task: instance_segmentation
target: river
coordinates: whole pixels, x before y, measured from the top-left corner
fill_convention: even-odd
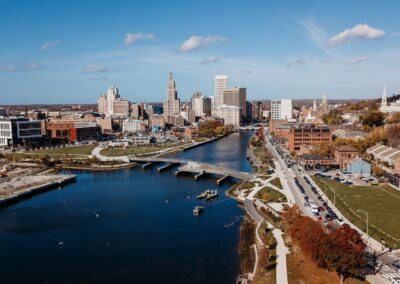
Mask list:
[[[234,201],[222,193],[235,183],[230,180],[217,188],[214,177],[205,177],[196,182],[189,176],[174,176],[174,169],[158,174],[155,168],[145,170],[137,168],[106,172],[89,172],[73,171],[77,176],[77,182],[35,196],[4,208],[0,209],[0,242],[1,260],[0,271],[1,283],[233,283],[239,271],[238,245],[239,241],[239,229],[243,212]],[[176,155],[182,158],[214,163],[243,171],[252,171],[246,159],[246,147],[251,133],[232,133],[232,135]],[[218,200],[209,203],[195,199],[196,195],[208,188],[219,189],[221,193]],[[195,205],[205,206],[205,213],[197,217],[193,216],[192,210]]]

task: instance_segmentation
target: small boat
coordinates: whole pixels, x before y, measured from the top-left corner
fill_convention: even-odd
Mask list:
[[[199,215],[204,211],[204,207],[198,206],[196,206],[193,210],[193,214],[197,216],[198,215]]]
[[[198,199],[203,199],[207,198],[207,196],[213,191],[209,190],[207,190],[205,191],[195,197]]]
[[[215,191],[211,191],[206,197],[206,200],[211,200],[218,197],[218,190],[213,190]]]

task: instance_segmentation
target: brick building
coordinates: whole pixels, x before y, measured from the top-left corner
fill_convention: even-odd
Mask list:
[[[347,169],[349,161],[350,161],[357,157],[359,154],[358,150],[352,146],[347,145],[343,145],[336,148],[334,153],[335,159],[336,162],[340,165],[340,169]]]
[[[291,128],[288,139],[288,147],[290,151],[299,151],[302,145],[307,146],[313,146],[317,145],[321,143],[328,143],[332,142],[332,133],[329,127],[323,126],[307,125],[299,127]]]
[[[71,142],[88,141],[98,140],[99,136],[99,128],[96,122],[89,122],[69,120],[49,120],[46,124],[47,135],[54,139],[58,139]]]

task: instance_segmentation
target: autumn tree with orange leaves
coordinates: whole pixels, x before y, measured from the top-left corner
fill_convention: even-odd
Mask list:
[[[282,229],[291,237],[293,241],[297,243],[302,250],[304,254],[321,268],[331,271],[336,271],[340,277],[342,283],[345,278],[352,277],[362,277],[362,271],[366,264],[364,253],[366,247],[359,233],[345,224],[333,231],[328,231],[323,227],[321,222],[315,220],[309,217],[302,216],[296,205],[282,213]]]

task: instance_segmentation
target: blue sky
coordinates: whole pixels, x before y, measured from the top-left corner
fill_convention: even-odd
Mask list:
[[[220,73],[229,74],[229,85],[247,87],[247,99],[295,98],[320,98],[324,90],[330,98],[379,98],[385,83],[389,94],[399,92],[400,40],[400,27],[398,17],[400,1],[388,1],[232,1],[67,1],[6,1],[0,0],[0,104],[51,103],[95,103],[99,95],[105,92],[110,85],[116,85],[119,89],[121,96],[132,101],[161,101],[165,99],[168,72],[174,73],[180,98],[187,101],[196,90],[206,95],[214,95],[214,75]]]

